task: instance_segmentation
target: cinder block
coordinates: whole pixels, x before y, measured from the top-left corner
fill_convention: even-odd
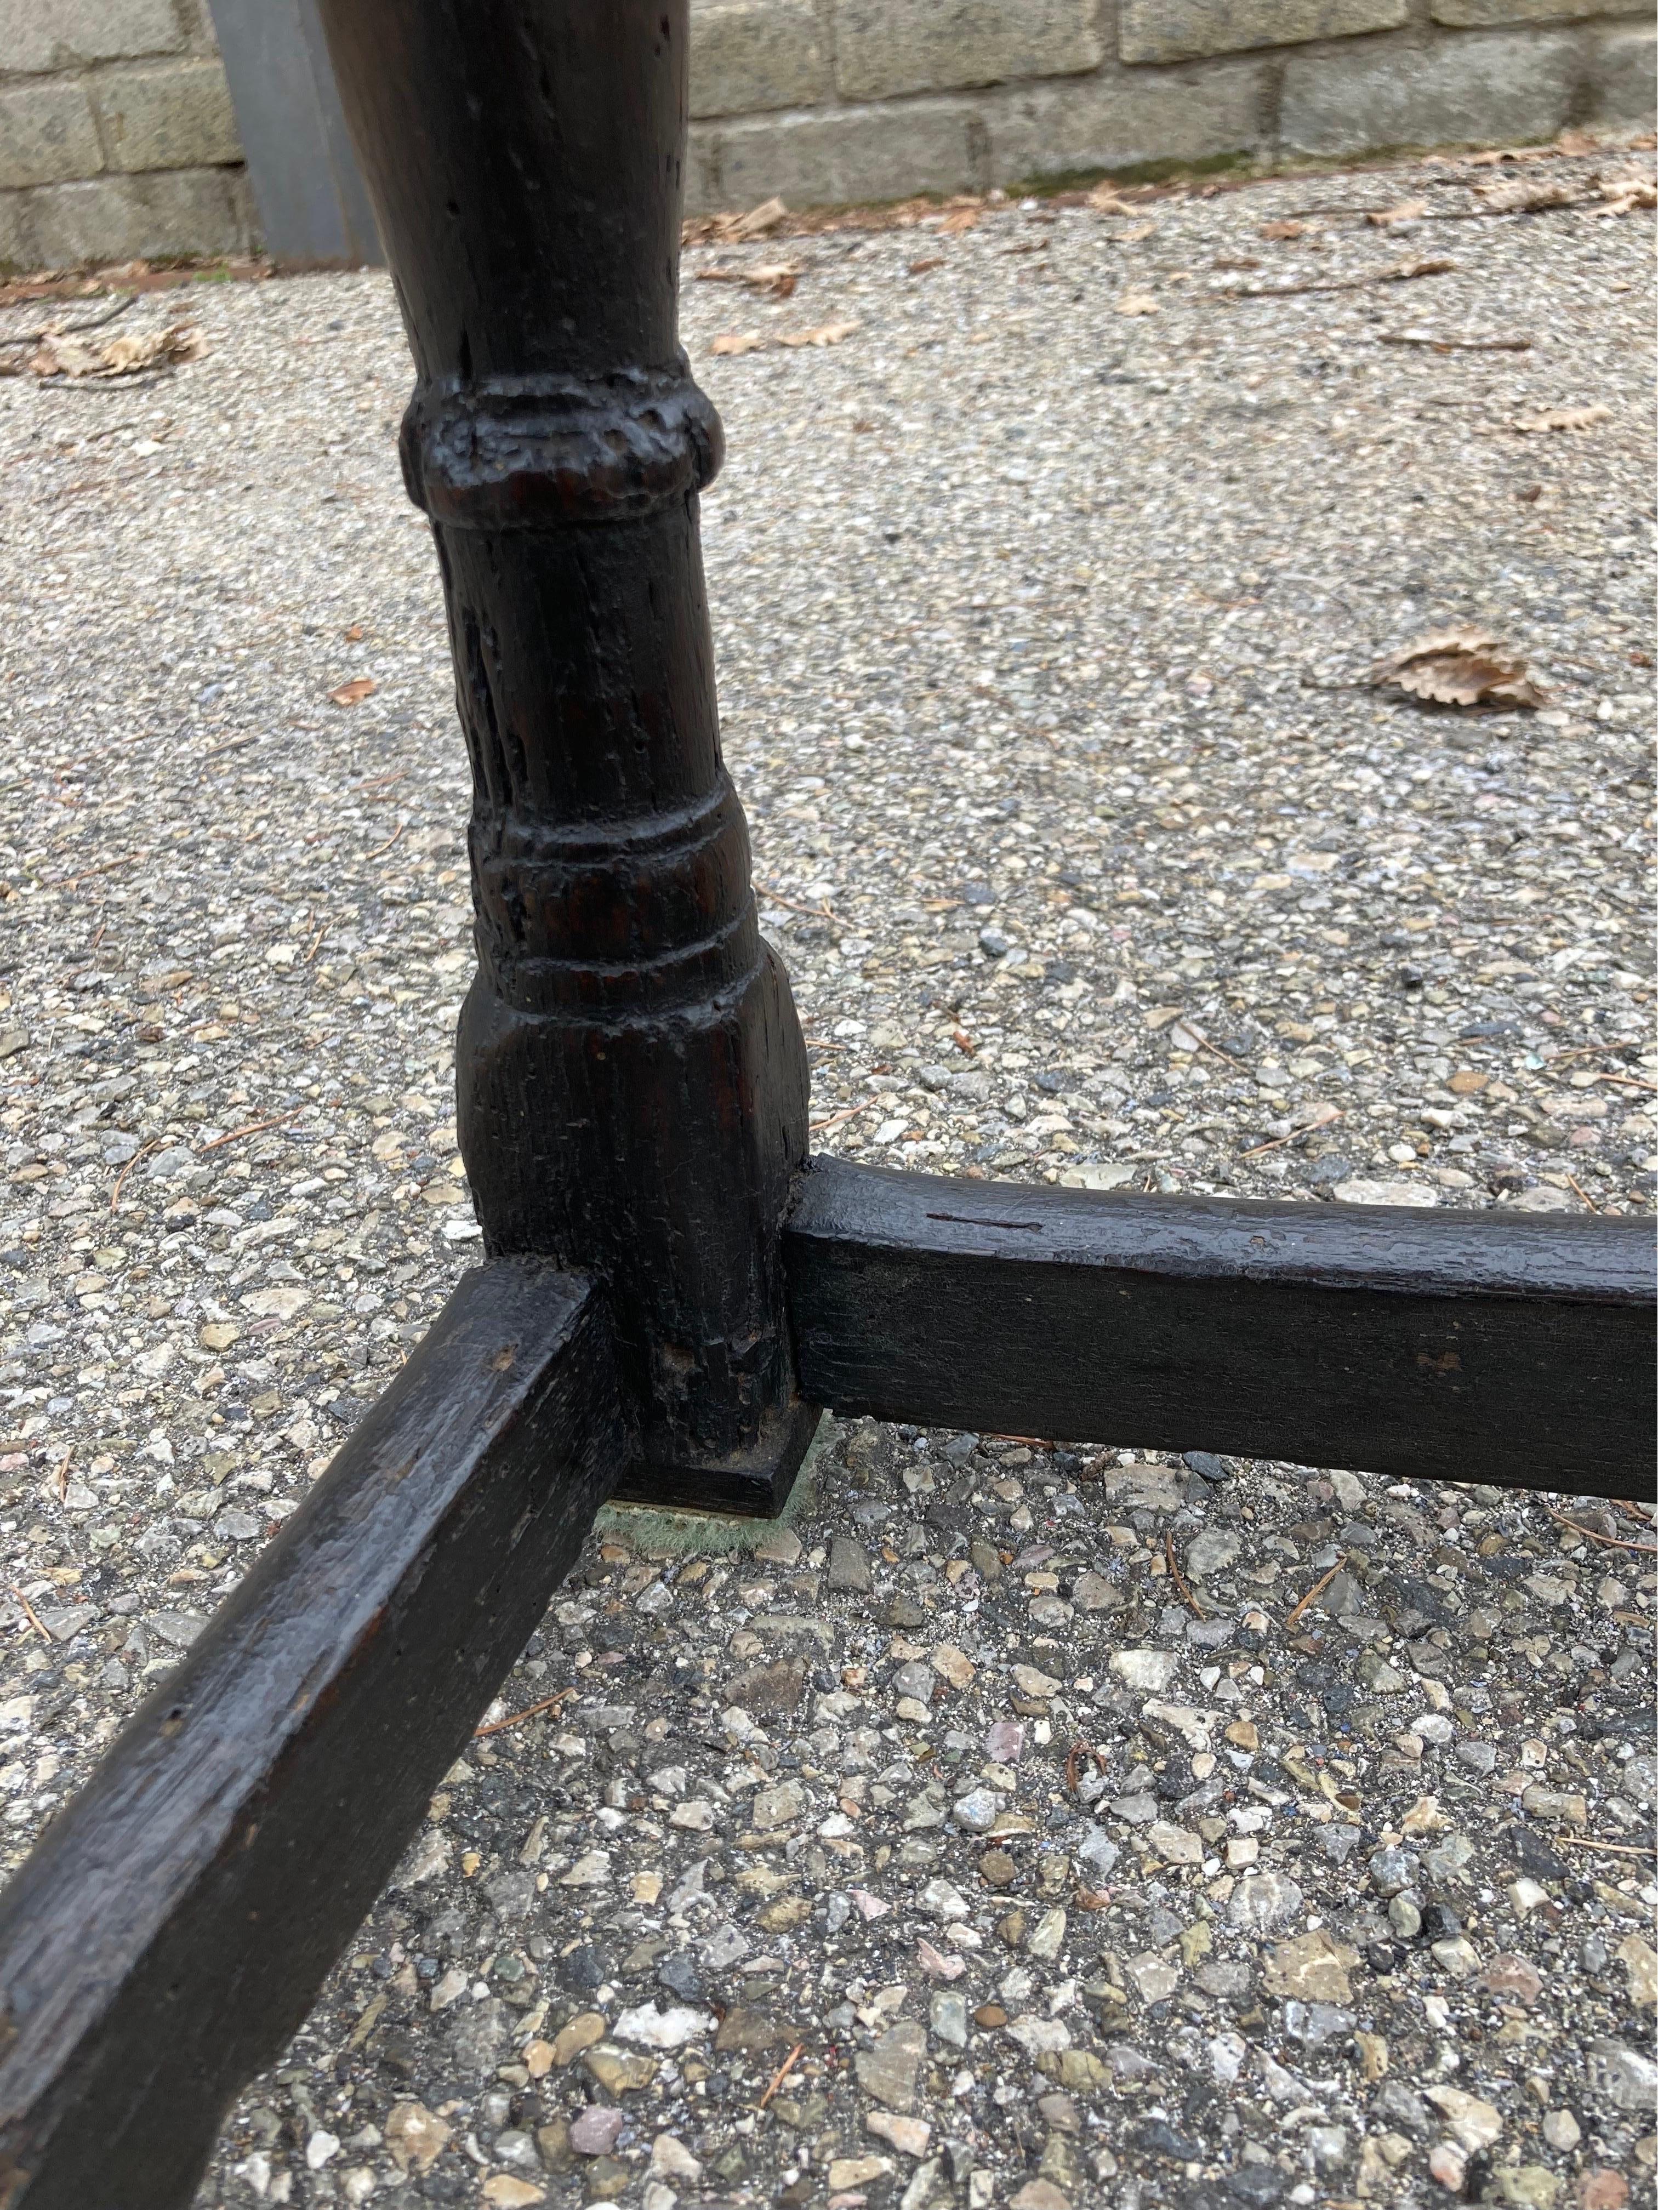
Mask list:
[[[28,193],[18,191],[0,191],[0,274],[12,275],[32,270],[39,265],[28,214]]]
[[[92,93],[110,168],[130,173],[167,170],[240,162],[242,152],[223,66],[216,59],[190,59],[104,72],[92,81]]]
[[[1102,59],[1094,0],[839,0],[835,21],[836,76],[840,92],[847,99],[885,98],[908,93],[957,88],[1090,70]]]
[[[172,0],[0,0],[0,71],[41,72],[100,61],[177,52],[185,42]]]
[[[1408,0],[1119,0],[1119,51],[1126,64],[1169,62],[1231,52],[1346,36],[1399,27],[1408,20]]]
[[[694,118],[737,115],[811,105],[830,97],[832,88],[827,51],[814,0],[693,0],[690,21],[689,112]]]
[[[1623,12],[1613,0],[1431,0],[1432,20],[1447,27],[1479,27],[1612,15]]]
[[[883,202],[926,191],[950,192],[980,183],[972,155],[975,105],[967,101],[916,101],[752,119],[722,126],[716,140],[720,201],[725,208],[748,208],[777,194],[792,207]]]
[[[718,185],[719,125],[706,121],[692,123],[689,130],[684,180],[684,213],[689,216],[720,211],[726,204]]]
[[[1651,26],[1643,25],[1620,29],[1609,29],[1600,35],[1593,50],[1588,73],[1591,93],[1590,121],[1650,127],[1658,109],[1658,35]]]
[[[1279,131],[1285,145],[1308,153],[1337,155],[1397,147],[1540,141],[1554,136],[1568,119],[1579,74],[1577,40],[1570,33],[1439,39],[1425,49],[1338,50],[1290,58],[1284,69]]]
[[[1261,143],[1266,75],[1265,64],[1220,64],[1208,70],[1091,78],[1072,84],[1022,88],[985,102],[982,111],[990,132],[992,179],[1005,185],[1100,169],[1120,170],[1153,161],[1189,162],[1253,149]]]
[[[83,91],[78,82],[66,77],[12,86],[0,92],[0,187],[18,187],[94,176],[104,167],[103,157]]]
[[[258,242],[247,222],[239,169],[213,167],[119,176],[46,187],[29,195],[27,213],[39,266],[66,267],[130,259],[248,252]]]

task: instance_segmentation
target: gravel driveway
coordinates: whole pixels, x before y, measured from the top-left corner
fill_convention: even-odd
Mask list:
[[[818,1143],[868,1161],[1073,1184],[1619,1212],[1645,1204],[1658,1174],[1643,866],[1651,698],[1649,223],[1594,183],[1650,160],[1627,153],[1373,169],[1104,208],[1009,204],[688,251],[686,342],[726,422],[732,459],[703,507],[728,752],[750,810],[766,928],[787,960],[812,1046]],[[562,1705],[478,1740],[286,2058],[237,2106],[202,2202],[230,2204],[1622,2204],[1654,2192],[1653,1538],[1632,1509],[1269,1464],[856,1425],[829,1432],[797,1516],[741,1553],[624,1518],[595,1540],[502,1692],[500,1718],[570,1689]],[[470,965],[463,767],[428,531],[402,500],[392,441],[410,374],[387,281],[361,274],[149,294],[117,328],[196,323],[207,350],[155,383],[0,382],[3,650],[0,1588],[8,1867],[299,1499],[477,1250],[452,1118],[452,1024]],[[1370,685],[1372,661],[1436,627],[1491,625],[1548,690],[1538,711],[1434,710]],[[1588,193],[1582,204],[1500,215],[1479,186]],[[700,276],[794,264],[793,296]]]

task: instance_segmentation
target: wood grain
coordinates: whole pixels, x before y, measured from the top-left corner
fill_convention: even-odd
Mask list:
[[[603,1304],[584,1280],[521,1261],[498,1261],[465,1276],[420,1346],[301,1507],[46,1832],[0,1899],[0,2193],[6,2204],[144,2207],[188,2203],[234,2094],[282,2050],[421,1822],[429,1797],[537,1624],[635,1446],[622,1416]]]
[[[835,1410],[969,1429],[1177,1449],[1202,1449],[1399,1475],[1627,1497],[1654,1495],[1654,1257],[1650,1224],[1630,1220],[1106,1194],[934,1178],[817,1158],[804,1180],[784,1240],[801,1389]]]

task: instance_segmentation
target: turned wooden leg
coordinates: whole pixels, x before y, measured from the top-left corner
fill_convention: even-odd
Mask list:
[[[806,1146],[807,1063],[786,975],[757,933],[745,822],[720,757],[711,640],[698,541],[697,494],[720,465],[721,430],[677,342],[677,302],[686,77],[685,1],[324,0],[330,44],[406,319],[419,377],[401,440],[409,494],[431,516],[447,599],[459,714],[473,769],[472,855],[478,963],[458,1037],[459,1136],[489,1252],[539,1254],[592,1272],[610,1290],[623,1373],[639,1405],[644,1447],[623,1495],[765,1511],[781,1502],[816,1420],[793,1392],[780,1249],[780,1216]]]

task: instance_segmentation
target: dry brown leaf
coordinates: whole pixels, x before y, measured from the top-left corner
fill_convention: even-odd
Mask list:
[[[1416,220],[1427,213],[1428,203],[1422,198],[1400,204],[1385,210],[1370,211],[1365,219],[1370,226],[1386,229],[1400,223]]]
[[[1586,197],[1581,186],[1568,180],[1520,177],[1497,179],[1474,187],[1476,196],[1489,213],[1530,212],[1577,204]]]
[[[1258,226],[1259,235],[1266,240],[1278,241],[1295,240],[1307,234],[1314,227],[1304,221],[1286,218],[1265,222]]]
[[[350,680],[331,690],[327,696],[331,702],[342,708],[355,706],[376,692],[379,687],[376,680],[364,676]]]
[[[964,207],[951,211],[944,217],[938,227],[940,234],[958,235],[969,231],[978,225],[981,210],[976,207]]]
[[[1087,195],[1087,204],[1095,210],[1114,215],[1129,215],[1136,210],[1121,198],[1116,187],[1108,182],[1102,182],[1095,186]]]
[[[1127,316],[1143,316],[1160,313],[1160,303],[1152,295],[1144,292],[1129,292],[1120,296],[1114,304],[1115,313]]]
[[[716,336],[712,342],[710,350],[714,356],[739,356],[760,348],[766,343],[762,335],[758,331],[741,333],[729,332]]]
[[[856,320],[826,324],[803,331],[778,334],[775,342],[779,346],[788,348],[823,347],[839,343],[860,327]]]
[[[1157,222],[1149,220],[1136,223],[1127,228],[1108,234],[1111,243],[1122,245],[1139,242],[1155,234],[1159,228]]]
[[[1534,434],[1587,429],[1611,418],[1612,410],[1605,404],[1597,404],[1545,410],[1532,415],[1514,418],[1512,428],[1521,434]]]
[[[201,331],[193,325],[176,325],[155,332],[120,336],[98,344],[70,335],[49,331],[25,365],[29,372],[40,378],[118,377],[201,358],[207,349]]]
[[[750,269],[717,267],[695,271],[696,281],[738,283],[778,298],[791,297],[803,272],[801,265],[790,263],[759,264]]]
[[[1599,150],[1599,142],[1590,134],[1568,126],[1559,133],[1555,143],[1555,150],[1562,155],[1571,157],[1592,155]]]
[[[1527,674],[1523,657],[1493,635],[1482,629],[1455,628],[1426,634],[1373,666],[1370,681],[1378,685],[1390,685],[1430,703],[1462,707],[1493,705],[1509,708],[1536,708],[1548,695]]]
[[[944,265],[946,257],[933,255],[922,257],[908,264],[908,273],[913,276],[923,275]]]
[[[780,198],[774,197],[742,215],[720,218],[719,234],[723,239],[738,241],[765,235],[785,219],[788,212],[786,204]]]
[[[1600,191],[1606,205],[1601,211],[1608,215],[1621,215],[1639,209],[1651,209],[1658,204],[1658,186],[1651,175],[1638,170],[1631,170],[1600,180]]]

